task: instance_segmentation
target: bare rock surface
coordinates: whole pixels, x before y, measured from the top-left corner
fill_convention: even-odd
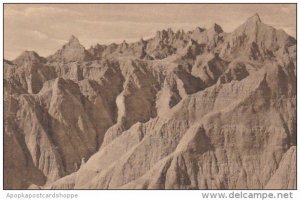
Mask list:
[[[158,31],[153,38],[130,43],[124,41],[120,44],[96,45],[86,49],[75,36],[71,37],[68,43],[54,54],[44,58],[33,52],[26,51],[13,61],[4,60],[4,188],[9,189],[185,189],[296,189],[296,40],[281,30],[276,29],[263,23],[256,13],[231,33],[225,33],[220,25],[214,24],[209,29],[197,28],[188,32],[169,29]]]

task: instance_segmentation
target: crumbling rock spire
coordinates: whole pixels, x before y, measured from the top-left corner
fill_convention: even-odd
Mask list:
[[[69,40],[69,44],[80,44],[79,39],[73,35],[72,34]]]
[[[217,33],[222,33],[223,31],[222,27],[219,25],[215,23],[214,23],[211,29],[215,31]]]
[[[247,19],[247,22],[261,23],[262,22],[258,13],[255,13],[254,15]]]

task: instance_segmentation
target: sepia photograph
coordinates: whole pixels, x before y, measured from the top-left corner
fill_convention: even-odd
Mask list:
[[[202,4],[135,3],[119,4],[83,4],[3,3],[3,190],[217,190],[297,190],[297,184],[297,39],[297,4],[254,4],[228,3]]]

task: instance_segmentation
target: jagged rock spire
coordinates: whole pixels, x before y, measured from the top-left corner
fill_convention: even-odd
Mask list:
[[[215,31],[217,33],[222,33],[223,31],[222,27],[219,25],[215,23],[214,23],[211,29]]]
[[[48,57],[49,60],[52,61],[75,62],[73,61],[85,61],[90,59],[91,57],[90,53],[86,50],[84,46],[80,44],[79,39],[73,35],[72,34],[68,42],[64,45],[63,45],[62,49],[58,50],[55,54]]]
[[[262,22],[258,13],[255,13],[254,15],[247,19],[247,22],[253,22],[258,23],[256,22],[261,23]]]
[[[44,58],[40,56],[34,51],[24,51],[23,53],[16,58],[13,62],[17,64],[17,65],[21,65],[25,63],[26,62],[38,63],[42,63],[45,62],[45,58]]]
[[[69,40],[69,44],[80,44],[79,39],[73,35],[72,34]]]

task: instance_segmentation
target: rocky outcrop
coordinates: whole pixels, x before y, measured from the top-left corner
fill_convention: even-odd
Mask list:
[[[68,62],[83,61],[87,61],[91,59],[92,57],[90,53],[86,50],[84,46],[81,45],[79,41],[76,37],[72,35],[69,40],[70,41],[61,48],[63,49],[58,50],[55,54],[50,56],[47,58],[49,61]]]
[[[224,44],[220,52],[221,56],[230,59],[240,56],[250,60],[267,59],[265,58],[271,59],[276,56],[283,49],[289,48],[295,44],[295,39],[287,34],[282,30],[277,30],[272,27],[267,25],[262,22],[258,14],[256,14],[249,18],[244,24],[240,26],[231,33],[227,35],[224,40]]]
[[[124,41],[120,44],[96,45],[87,50],[80,44],[78,39],[72,36],[69,42],[51,56],[44,58],[33,52],[25,52],[13,61],[4,60],[4,188],[9,189],[197,189],[296,189],[296,40],[285,33],[263,23],[258,15],[254,15],[231,33],[225,33],[220,25],[214,24],[208,29],[200,28],[187,32],[168,29],[160,31],[152,38],[132,43]]]
[[[27,91],[29,93],[38,93],[41,88],[42,88],[45,81],[50,80],[56,77],[55,71],[52,67],[45,64],[46,60],[38,55],[37,53],[33,52],[25,51],[17,58],[13,62],[4,62],[4,69],[5,79],[11,83],[11,85],[16,85]]]

